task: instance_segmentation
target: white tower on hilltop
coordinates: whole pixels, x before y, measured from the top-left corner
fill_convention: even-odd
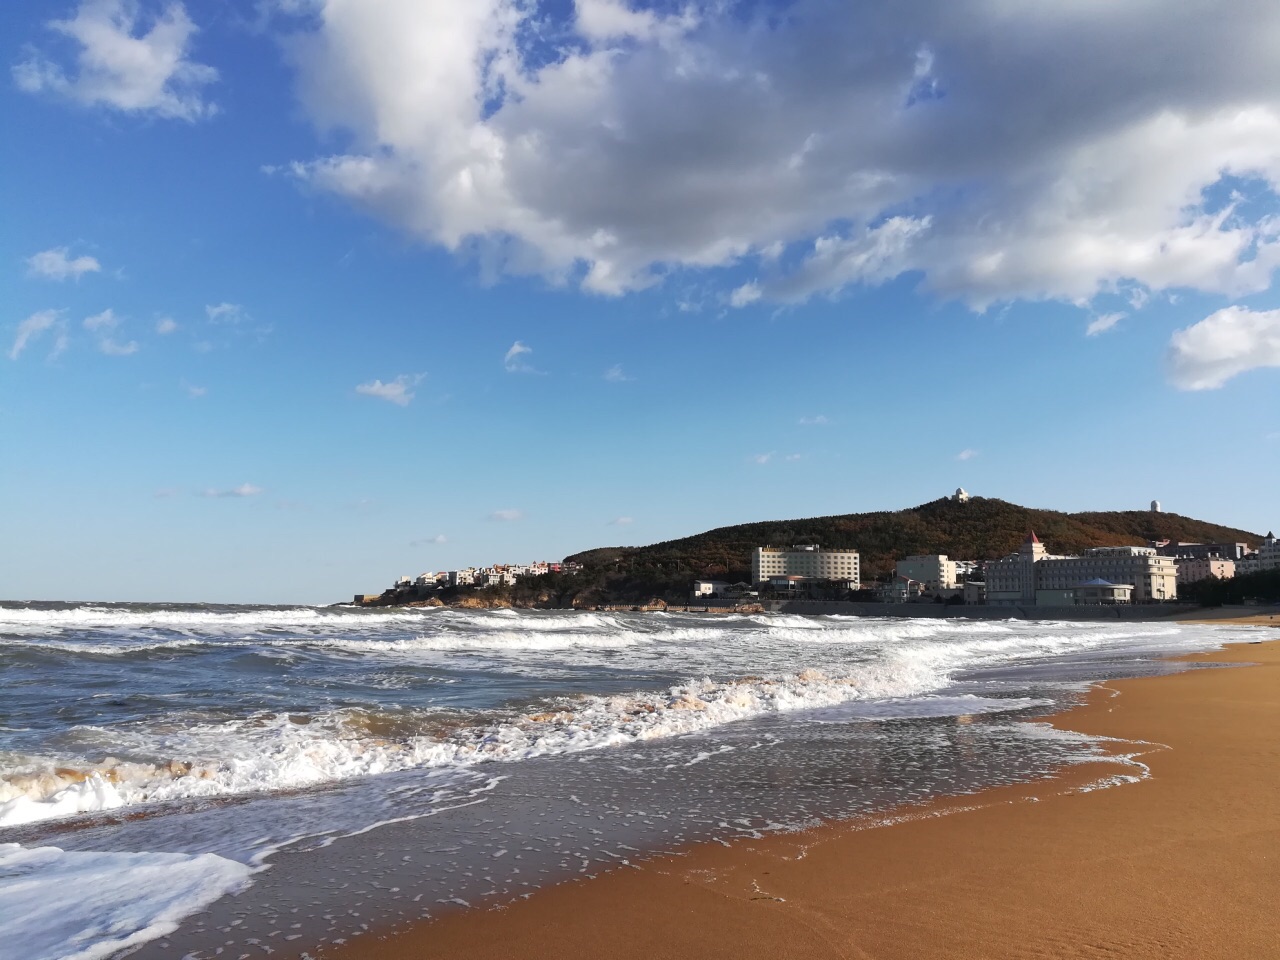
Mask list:
[[[964,503],[969,501],[970,497],[969,493],[961,487],[962,488],[957,488],[953,499],[957,502]]]
[[[1157,513],[1162,512],[1162,507],[1160,501],[1156,500],[1152,500],[1150,506],[1150,512]]]

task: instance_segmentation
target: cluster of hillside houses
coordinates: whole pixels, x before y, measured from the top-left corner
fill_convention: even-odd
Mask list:
[[[451,587],[488,587],[514,584],[518,578],[557,573],[575,574],[581,571],[582,565],[575,562],[559,562],[540,561],[527,564],[499,564],[483,567],[469,567],[458,570],[420,573],[417,577],[401,576],[393,584],[388,592],[397,594],[428,593]]]

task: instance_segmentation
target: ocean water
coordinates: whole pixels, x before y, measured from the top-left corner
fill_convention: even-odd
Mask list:
[[[1132,751],[1053,729],[1039,721],[1098,680],[1174,669],[1158,658],[1251,637],[1249,628],[1164,623],[894,620],[824,617],[256,607],[13,603],[0,605],[0,958],[100,958],[143,945],[138,956],[213,956],[216,948],[268,944],[281,956],[464,905],[503,902],[567,878],[620,868],[683,844],[793,829],[1014,781],[1047,777],[1064,766],[1107,757],[1115,768],[1098,787],[1132,782],[1146,771]]]

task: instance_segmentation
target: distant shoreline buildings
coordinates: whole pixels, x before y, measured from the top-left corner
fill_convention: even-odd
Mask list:
[[[1280,569],[1280,542],[1269,532],[1256,551],[1247,542],[1190,543],[1161,540],[1144,545],[1093,547],[1073,556],[1051,554],[1032,530],[1017,552],[995,560],[954,559],[944,554],[914,554],[897,559],[893,575],[872,592],[863,588],[861,554],[856,548],[824,549],[819,543],[755,547],[751,558],[751,582],[732,583],[710,578],[691,582],[690,601],[756,601],[787,598],[844,599],[858,593],[891,603],[925,602],[993,606],[1047,606],[1153,604],[1177,600],[1178,585]],[[398,603],[432,597],[440,591],[511,586],[523,578],[582,572],[582,563],[541,561],[528,564],[501,564],[403,576],[379,596],[356,595],[355,603]],[[961,487],[950,500],[968,504],[970,495]],[[1151,512],[1160,512],[1159,502],[1152,501]]]

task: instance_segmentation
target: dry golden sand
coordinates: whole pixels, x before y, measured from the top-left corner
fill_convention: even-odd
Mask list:
[[[463,912],[383,938],[372,937],[321,952],[324,960],[425,960],[429,958],[591,958],[865,958],[910,960],[992,958],[1280,958],[1280,640],[1274,630],[1258,631],[1269,641],[1187,659],[1258,665],[1239,669],[1195,670],[1173,676],[1125,681],[1094,691],[1085,705],[1053,721],[1070,730],[1153,743],[1142,756],[1153,776],[1140,783],[1089,792],[1070,792],[1090,779],[1120,772],[1114,765],[1089,765],[1055,781],[997,790],[908,812],[906,821],[873,830],[843,823],[800,834],[700,848],[588,881],[555,887],[507,909]]]

